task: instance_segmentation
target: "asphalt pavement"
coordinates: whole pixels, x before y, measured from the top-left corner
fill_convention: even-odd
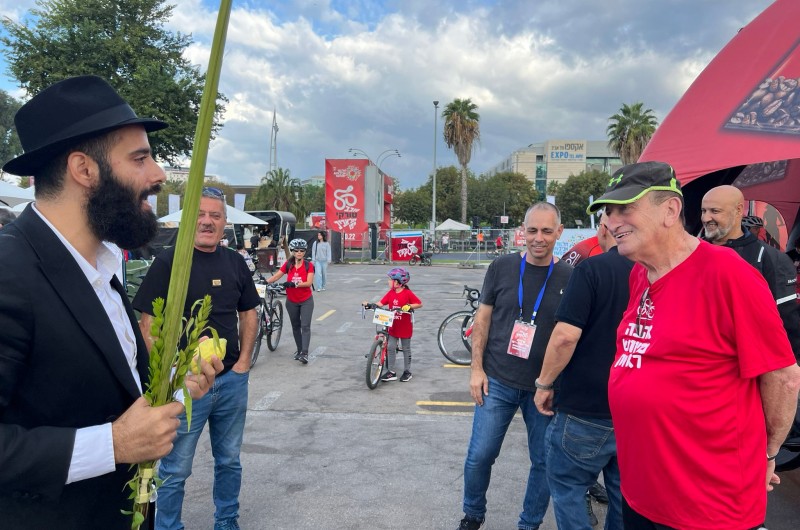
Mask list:
[[[327,290],[316,293],[309,363],[303,366],[292,359],[295,349],[288,321],[276,352],[268,352],[265,340],[257,365],[251,370],[248,414],[242,451],[243,481],[240,499],[240,527],[247,530],[362,529],[456,529],[462,516],[463,464],[472,424],[472,406],[468,390],[469,368],[450,366],[436,346],[436,331],[448,314],[465,308],[461,295],[464,284],[480,288],[486,269],[460,269],[455,266],[411,267],[411,286],[425,306],[415,313],[411,381],[382,383],[372,391],[365,384],[366,355],[376,330],[370,319],[362,319],[361,300],[376,301],[387,291],[386,273],[390,265],[329,265]],[[513,421],[493,471],[488,497],[487,529],[516,529],[529,466],[524,425],[519,416]],[[207,432],[200,439],[186,493],[182,517],[187,529],[209,530],[213,529],[213,459]],[[783,474],[783,483],[770,495],[769,530],[800,529],[800,471]],[[541,530],[556,530],[551,507]],[[593,504],[602,528],[605,505]],[[402,372],[403,359],[398,359],[397,369]]]

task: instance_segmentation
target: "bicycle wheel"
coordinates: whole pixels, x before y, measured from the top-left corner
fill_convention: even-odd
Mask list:
[[[409,260],[409,265],[412,266],[416,264],[417,262],[417,257],[415,256]]]
[[[435,254],[438,254],[442,252],[442,250],[440,247],[436,246],[432,248],[432,252]]]
[[[281,336],[283,321],[283,307],[280,301],[275,301],[269,314],[270,318],[270,323],[267,329],[267,345],[270,351],[275,351],[278,346]]]
[[[367,357],[366,376],[366,383],[369,389],[373,389],[376,388],[380,380],[382,368],[381,356],[385,341],[385,338],[374,340]]]
[[[256,364],[260,350],[262,340],[264,336],[267,326],[264,309],[264,305],[263,303],[256,307],[256,312],[258,325],[258,329],[251,355],[251,368]]]
[[[471,338],[466,336],[467,330],[472,326],[473,318],[473,311],[463,310],[452,314],[445,318],[438,331],[438,341],[439,349],[446,358],[454,364],[465,365],[471,364]]]

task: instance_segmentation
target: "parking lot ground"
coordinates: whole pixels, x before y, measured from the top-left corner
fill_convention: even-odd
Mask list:
[[[370,319],[361,319],[360,302],[378,300],[386,291],[388,265],[333,265],[328,268],[328,289],[316,293],[309,364],[304,366],[292,359],[295,349],[288,321],[276,353],[267,351],[265,342],[259,359],[250,376],[249,408],[242,451],[243,478],[239,524],[246,530],[363,529],[455,529],[462,515],[463,464],[472,424],[472,407],[468,389],[469,369],[450,365],[437,349],[436,334],[439,325],[446,316],[465,307],[461,294],[464,284],[480,288],[486,269],[460,269],[454,266],[410,267],[412,288],[425,305],[416,312],[412,352],[412,381],[382,383],[373,391],[365,386],[365,357],[376,330]],[[529,466],[524,425],[519,416],[512,424],[493,470],[488,496],[487,529],[516,529]],[[206,433],[201,438],[194,461],[193,476],[188,480],[183,516],[187,530],[213,529],[213,459]],[[784,483],[771,496],[769,530],[800,529],[800,474],[784,474]],[[556,530],[551,507],[541,530]],[[602,526],[605,506],[593,504]],[[396,367],[402,372],[402,358]]]

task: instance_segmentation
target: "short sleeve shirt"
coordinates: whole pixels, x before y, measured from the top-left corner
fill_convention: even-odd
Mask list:
[[[314,272],[314,266],[312,262],[307,260],[299,268],[294,266],[294,261],[291,260],[284,263],[280,269],[286,276],[286,281],[290,281],[299,284],[307,281],[308,275]],[[286,289],[287,300],[293,303],[301,303],[312,297],[312,291],[311,287],[291,287]]]
[[[227,339],[227,351],[223,364],[227,372],[239,358],[238,313],[255,308],[260,302],[251,274],[241,256],[236,252],[224,247],[218,247],[212,254],[194,249],[192,265],[183,316],[188,316],[194,303],[207,295],[211,296],[212,309],[209,319],[209,326],[215,329],[220,337]],[[155,259],[133,301],[134,309],[153,315],[152,302],[159,297],[166,299],[169,285],[170,274],[175,251],[174,247],[165,251]],[[183,338],[181,347],[185,346]],[[212,335],[207,331],[206,336]]]
[[[546,347],[555,324],[555,314],[573,268],[562,260],[555,262],[552,274],[546,285],[542,301],[535,320],[536,330],[528,360],[507,354],[509,340],[515,323],[520,313],[518,293],[520,264],[523,257],[519,252],[497,258],[490,265],[485,276],[480,303],[493,306],[490,326],[483,361],[486,374],[513,388],[535,392],[534,380],[540,373]],[[526,262],[523,279],[523,305],[522,312],[526,321],[530,320],[537,296],[547,276],[549,266],[536,266]]]
[[[420,300],[409,288],[405,287],[399,293],[393,289],[387,292],[380,301],[380,305],[388,305],[390,310],[402,308],[405,304],[421,304]],[[389,335],[398,338],[410,338],[413,334],[413,318],[412,314],[400,313],[395,315],[392,326],[389,329]]]

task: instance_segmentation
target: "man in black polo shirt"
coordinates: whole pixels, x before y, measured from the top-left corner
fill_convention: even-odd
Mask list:
[[[616,455],[616,444],[607,395],[608,376],[616,351],[616,331],[629,298],[628,278],[634,263],[618,254],[615,242],[606,225],[607,217],[603,213],[598,231],[598,239],[605,252],[581,262],[575,268],[555,316],[557,321],[547,347],[541,372],[537,381],[534,401],[541,414],[555,415],[544,438],[547,449],[547,475],[559,528],[582,530],[592,528],[584,500],[587,490],[593,484],[602,470],[609,501],[606,530],[622,529],[620,475]],[[559,392],[554,396],[553,384],[560,375]]]

